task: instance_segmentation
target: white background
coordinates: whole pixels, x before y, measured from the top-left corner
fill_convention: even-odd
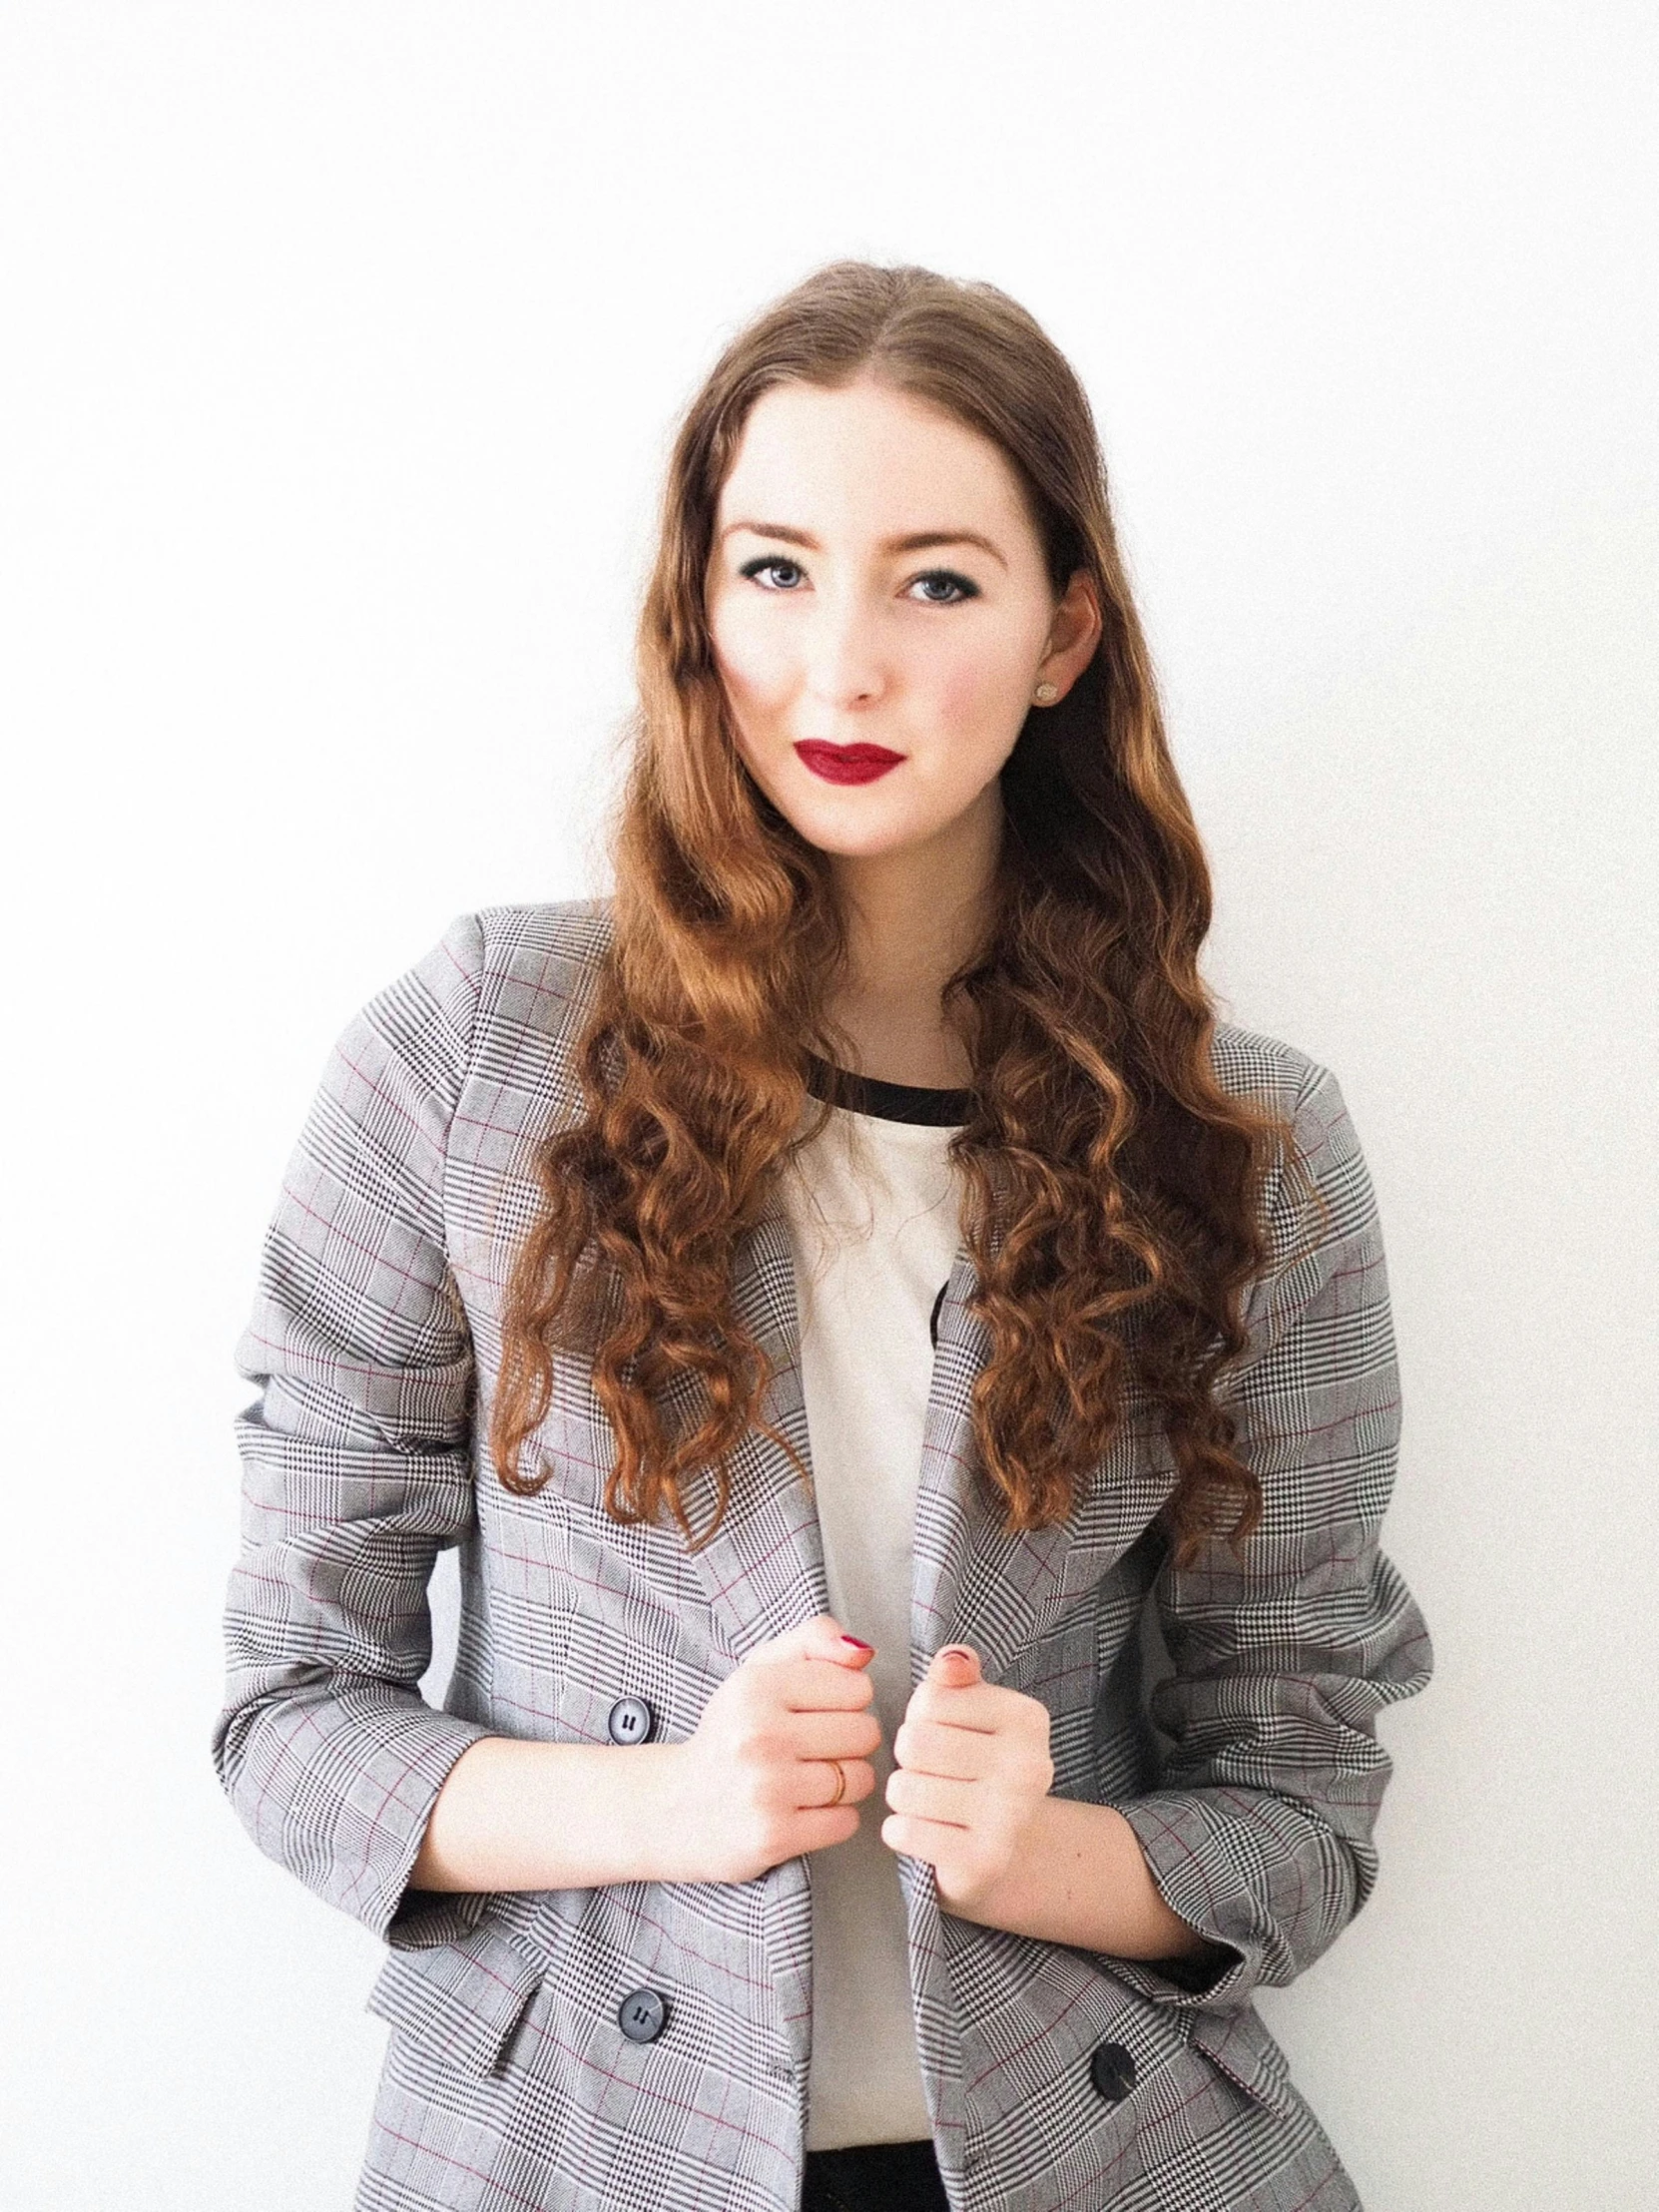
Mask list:
[[[328,1045],[354,1008],[474,904],[594,890],[657,475],[675,415],[736,325],[820,261],[848,252],[993,278],[1035,310],[1078,365],[1098,406],[1125,537],[1220,896],[1210,973],[1231,1010],[1337,1069],[1380,1187],[1408,1400],[1388,1543],[1434,1632],[1436,1681],[1382,1723],[1395,1760],[1377,1896],[1326,1959],[1262,2005],[1374,2212],[1564,2212],[1648,2200],[1654,2054],[1654,1095],[1655,13],[1645,5],[11,5],[0,16],[0,613],[7,768],[8,1460],[3,2159],[0,2195],[20,2212],[311,2212],[349,2204],[385,2032],[361,2007],[380,1946],[259,1856],[219,1794],[207,1752],[237,1511],[232,1349],[251,1302],[260,1235]]]

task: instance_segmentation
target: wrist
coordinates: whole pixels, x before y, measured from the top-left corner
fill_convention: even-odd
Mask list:
[[[684,1824],[678,1815],[682,1792],[682,1747],[664,1742],[629,1746],[602,1744],[554,1748],[567,1755],[575,1747],[585,1772],[549,1766],[544,1782],[543,1831],[552,1840],[563,1832],[574,1844],[573,1819],[582,1831],[576,1855],[590,1869],[587,1886],[690,1878],[682,1869]],[[554,1846],[555,1857],[568,1861],[571,1851]],[[562,1883],[553,1886],[573,1886],[567,1871]]]
[[[633,1870],[626,1880],[685,1882],[706,1879],[694,1856],[698,1831],[690,1796],[690,1764],[685,1743],[667,1743],[636,1746],[623,1756],[639,1763],[631,1769],[624,1768],[617,1778],[629,1786],[617,1811],[618,1824],[627,1826]]]

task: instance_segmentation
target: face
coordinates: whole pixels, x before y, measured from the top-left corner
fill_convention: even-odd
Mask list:
[[[1061,697],[1092,656],[1100,625],[1093,585],[1082,572],[1057,596],[1021,486],[1000,448],[950,415],[867,378],[840,389],[777,385],[755,402],[719,501],[706,593],[714,649],[742,757],[761,788],[808,841],[841,855],[870,855],[926,843],[1001,802],[996,782],[1043,681]]]

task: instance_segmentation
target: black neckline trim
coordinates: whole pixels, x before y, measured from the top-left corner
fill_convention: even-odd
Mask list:
[[[971,1088],[916,1086],[867,1077],[839,1067],[809,1052],[807,1087],[812,1095],[847,1110],[888,1121],[941,1127],[961,1125],[971,1118],[975,1095]]]

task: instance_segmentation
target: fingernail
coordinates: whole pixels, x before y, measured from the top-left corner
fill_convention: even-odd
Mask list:
[[[861,1650],[872,1651],[875,1647],[871,1644],[854,1636],[843,1634],[841,1639]]]
[[[974,1656],[970,1648],[957,1644],[940,1647],[941,1655],[949,1656],[953,1655],[965,1658]]]

